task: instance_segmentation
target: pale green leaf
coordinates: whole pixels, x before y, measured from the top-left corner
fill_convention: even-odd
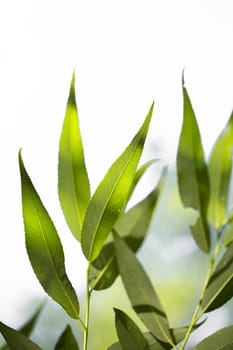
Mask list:
[[[201,306],[204,311],[207,312],[211,311],[221,306],[233,297],[233,245],[231,244],[227,249],[223,256],[217,265],[212,276],[211,277],[204,294],[203,300]]]
[[[233,112],[227,124],[222,132],[218,138],[212,150],[210,157],[208,166],[209,170],[210,181],[211,191],[209,207],[209,220],[212,225],[217,229],[224,225],[227,219],[228,192],[231,175],[232,165],[232,158],[233,136]]]
[[[67,326],[60,336],[55,346],[55,350],[79,350],[79,348],[76,340],[73,334],[72,330],[70,326]]]
[[[166,175],[166,168],[162,173],[159,183],[157,185],[149,195],[130,209],[119,218],[114,226],[119,235],[125,239],[132,250],[135,252],[140,248],[146,236],[157,203],[164,184],[164,180]],[[110,287],[118,276],[118,270],[113,242],[106,243],[95,261],[93,261],[90,271],[90,283],[93,289],[100,290]]]
[[[161,341],[168,342],[171,338],[167,316],[153,287],[149,278],[143,269],[143,268],[137,259],[135,255],[123,240],[116,234],[114,234],[114,238],[115,248],[118,266],[122,280],[132,306],[138,315],[152,334]]]
[[[8,326],[1,322],[0,323],[0,331],[7,343],[11,350],[41,350],[41,348],[28,338],[20,332]]]
[[[72,318],[79,319],[79,305],[76,293],[69,280],[66,273],[65,268],[63,248],[55,227],[47,211],[44,206],[29,177],[23,163],[21,153],[19,153],[19,161],[21,178],[22,192],[22,204],[25,232],[26,246],[29,258],[34,271],[39,281],[48,295],[61,305]]]
[[[195,350],[232,350],[233,348],[233,326],[230,326],[223,328],[214,333],[203,340],[197,345],[192,349]]]
[[[148,344],[142,332],[141,331],[131,318],[121,310],[114,308],[115,314],[115,323],[118,336],[121,345],[123,350],[149,350]]]
[[[184,101],[183,122],[179,142],[177,157],[177,170],[179,193],[184,207],[189,207],[197,210],[199,215],[199,216],[195,224],[190,227],[194,238],[198,246],[205,252],[209,252],[210,248],[210,233],[207,221],[207,214],[210,191],[209,188],[209,179],[204,157],[204,153],[201,141],[201,137],[195,115],[187,92],[183,82],[183,95]]]
[[[62,209],[68,225],[71,231],[76,238],[80,240],[81,229],[86,209],[90,200],[90,189],[88,177],[85,164],[83,146],[80,131],[78,114],[75,97],[75,75],[73,74],[70,90],[69,98],[67,103],[66,112],[60,139],[59,152],[58,175],[58,187],[59,197]]]
[[[117,160],[113,164],[108,171],[106,175],[98,187],[89,204],[85,217],[82,230],[81,238],[82,248],[85,255],[89,261],[93,261],[99,254],[107,237],[116,221],[125,209],[135,176],[139,160],[141,156],[148,131],[153,111],[153,103],[143,124],[129,145]]]

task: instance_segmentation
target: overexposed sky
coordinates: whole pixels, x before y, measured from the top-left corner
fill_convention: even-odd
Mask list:
[[[0,2],[0,138],[1,172],[0,190],[1,222],[0,266],[1,281],[0,318],[8,323],[16,312],[20,312],[23,302],[27,303],[27,297],[44,294],[34,276],[25,253],[21,211],[20,186],[17,159],[18,148],[22,147],[24,161],[33,181],[50,213],[64,242],[68,270],[75,286],[81,291],[83,282],[83,258],[70,248],[75,244],[64,222],[57,198],[57,150],[72,71],[76,70],[77,101],[89,175],[93,190],[109,166],[124,148],[140,125],[148,110],[151,102],[155,100],[155,111],[144,156],[164,159],[165,163],[174,164],[177,144],[182,118],[181,74],[184,67],[186,84],[198,118],[205,148],[207,153],[212,143],[225,124],[232,110],[233,90],[233,6],[232,0],[176,0],[133,1],[89,0],[83,1],[73,0],[57,1],[51,0],[9,0]],[[80,267],[80,272],[74,271],[70,264]],[[80,280],[76,277],[80,273]]]

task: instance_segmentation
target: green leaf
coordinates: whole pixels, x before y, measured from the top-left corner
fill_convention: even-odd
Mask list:
[[[44,304],[39,307],[28,321],[19,329],[20,333],[24,334],[25,336],[29,336],[33,330],[35,326],[42,309],[44,305]],[[0,350],[10,350],[10,349],[8,345],[4,345],[4,346],[0,348]]]
[[[31,181],[24,166],[20,151],[19,151],[19,162],[21,178],[22,192],[22,204],[25,232],[26,246],[29,258],[34,271],[39,281],[48,295],[61,305],[72,318],[79,319],[79,305],[76,293],[69,280],[66,273],[65,268],[63,248],[55,227],[49,215],[42,202]]]
[[[42,349],[24,335],[20,332],[13,329],[1,322],[0,323],[0,331],[2,334],[11,350],[40,350]]]
[[[135,252],[140,248],[146,236],[157,203],[164,184],[166,173],[166,169],[164,169],[159,182],[150,194],[121,216],[117,221],[114,226],[119,235],[125,239],[132,250]],[[105,244],[98,257],[91,265],[89,282],[93,289],[99,290],[107,288],[111,286],[119,274],[118,270],[113,242]]]
[[[68,325],[59,338],[55,346],[55,350],[79,350],[79,348],[70,326],[69,327]]]
[[[138,315],[152,334],[161,341],[168,342],[171,340],[171,336],[169,328],[167,316],[153,287],[149,278],[134,254],[123,240],[115,232],[114,237],[115,248],[118,266],[125,289],[131,302],[132,306]]]
[[[214,333],[203,340],[197,345],[192,349],[194,350],[205,350],[209,349],[214,350],[232,350],[233,348],[233,326],[229,326],[224,328],[223,328]]]
[[[203,300],[201,305],[202,309],[208,312],[213,310],[221,306],[233,297],[233,245],[230,245],[217,265],[212,276],[211,277],[204,294]]]
[[[182,202],[185,207],[190,207],[197,210],[199,215],[197,221],[191,228],[192,234],[198,246],[205,252],[209,252],[210,248],[210,233],[207,221],[207,213],[209,198],[209,179],[207,169],[205,162],[203,149],[201,141],[201,137],[196,119],[189,97],[183,82],[183,92],[184,104],[183,123],[180,136],[177,157],[177,171],[179,191]]]
[[[68,225],[76,239],[80,240],[81,229],[85,212],[86,212],[87,207],[90,200],[90,187],[85,164],[83,148],[79,125],[79,120],[75,97],[75,75],[73,74],[68,101],[67,103],[66,112],[60,139],[59,153],[58,174],[58,189],[61,206]]]
[[[136,324],[133,322],[131,318],[121,310],[114,308],[115,314],[115,320],[116,328],[119,340],[123,350],[149,350],[148,344],[143,334]]]
[[[233,221],[230,221],[226,226],[223,231],[222,236],[223,234],[223,238],[222,238],[224,246],[227,247],[233,242]]]
[[[82,230],[81,239],[82,247],[84,254],[89,261],[93,261],[99,254],[105,241],[117,219],[123,212],[127,203],[129,195],[135,176],[136,169],[142,153],[153,111],[153,103],[143,124],[129,145],[117,160],[113,164],[108,171],[106,175],[98,187],[89,204],[85,217]]]
[[[209,207],[209,220],[212,225],[217,229],[226,224],[227,216],[228,192],[231,175],[232,165],[232,158],[233,136],[233,112],[227,124],[222,132],[218,138],[213,148],[210,156],[209,165],[209,170],[211,191]]]

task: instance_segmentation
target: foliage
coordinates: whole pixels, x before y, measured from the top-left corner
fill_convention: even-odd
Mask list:
[[[229,210],[229,191],[232,166],[233,126],[233,114],[214,145],[208,161],[206,161],[197,121],[183,79],[182,83],[184,108],[183,113],[183,121],[177,153],[177,175],[180,197],[184,207],[194,209],[197,215],[195,223],[190,226],[190,231],[199,249],[205,254],[209,262],[205,281],[190,323],[185,326],[172,328],[167,314],[156,291],[136,254],[144,241],[164,183],[166,169],[162,172],[160,180],[146,197],[131,208],[126,209],[133,192],[144,173],[155,162],[151,160],[139,167],[139,163],[147,136],[153,112],[153,103],[143,123],[128,146],[111,166],[93,195],[91,194],[88,175],[86,167],[75,96],[75,77],[73,74],[59,148],[58,177],[58,189],[61,206],[68,226],[74,237],[80,244],[87,261],[85,319],[80,315],[80,301],[66,273],[64,252],[57,230],[31,180],[24,165],[21,150],[19,154],[19,162],[22,190],[22,205],[26,245],[30,262],[37,278],[47,294],[57,303],[61,305],[70,318],[77,320],[83,332],[83,340],[77,340],[70,326],[66,327],[55,344],[55,350],[63,349],[78,350],[83,342],[83,350],[88,350],[90,303],[93,292],[110,288],[116,279],[120,275],[133,310],[144,325],[143,329],[124,311],[114,307],[115,325],[118,338],[117,342],[109,346],[107,350],[139,350],[186,349],[188,340],[192,332],[204,323],[203,316],[220,307],[233,297],[233,212]],[[40,312],[41,306],[23,328],[16,330],[0,322],[0,330],[7,343],[1,350],[26,350],[41,349],[29,337]],[[233,326],[228,326],[201,340],[193,349],[230,349],[233,345]]]

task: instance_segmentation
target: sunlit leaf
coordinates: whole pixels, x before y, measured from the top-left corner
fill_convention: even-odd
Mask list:
[[[90,189],[88,177],[85,165],[84,155],[82,141],[80,132],[78,115],[75,97],[75,75],[73,74],[70,90],[69,98],[67,103],[66,112],[60,139],[59,152],[58,177],[58,184],[59,196],[62,209],[68,225],[74,236],[79,240],[80,240],[81,227],[86,209],[90,200]]]
[[[183,82],[183,92],[184,104],[183,123],[180,136],[177,157],[177,169],[179,192],[184,207],[190,207],[197,210],[199,215],[195,224],[191,226],[191,231],[194,238],[199,247],[205,252],[209,252],[210,248],[210,234],[207,219],[207,214],[210,190],[209,189],[209,179],[207,169],[205,162],[203,149],[201,141],[201,137],[196,119],[189,97]]]
[[[20,332],[13,329],[1,322],[0,323],[0,331],[7,343],[11,350],[41,350],[41,348],[28,338]]]
[[[63,248],[55,227],[49,215],[42,202],[31,181],[24,166],[20,152],[19,155],[19,161],[21,178],[22,192],[22,204],[25,232],[26,246],[30,261],[34,271],[39,281],[47,293],[51,297],[64,308],[69,315],[73,318],[79,318],[79,305],[77,296],[67,276],[65,269]]]
[[[130,300],[132,306],[146,326],[155,337],[165,342],[169,342],[171,338],[167,316],[153,287],[149,278],[134,254],[124,241],[115,232],[114,237],[115,248],[118,266],[124,286]]]
[[[205,291],[204,297],[201,305],[202,309],[208,312],[213,310],[221,306],[233,297],[233,245],[231,244],[227,249],[225,253],[217,265],[212,276],[211,277],[209,282]]]
[[[209,349],[214,350],[232,350],[233,348],[233,326],[229,326],[224,328],[223,328],[214,333],[203,340],[197,345],[192,349],[194,350],[205,350]]]
[[[121,216],[114,226],[119,235],[125,239],[132,250],[135,252],[140,248],[146,236],[157,203],[164,184],[166,173],[166,168],[162,173],[160,180],[154,190],[145,198]],[[109,242],[104,246],[96,260],[93,263],[90,272],[90,282],[92,287],[97,290],[104,289],[111,286],[119,274],[115,254],[114,246],[113,242]]]
[[[209,173],[210,177],[211,193],[209,207],[209,219],[211,224],[217,229],[226,223],[227,215],[228,194],[229,184],[231,176],[232,164],[233,131],[233,112],[226,126],[218,138],[213,148],[210,156],[209,165]]]
[[[67,326],[65,330],[62,333],[57,342],[55,346],[55,350],[79,350],[79,348],[76,340],[73,334],[72,330],[70,326]]]
[[[121,310],[114,308],[115,314],[115,323],[118,336],[121,345],[123,350],[147,350],[149,349],[148,344],[142,332],[141,331],[131,318]]]
[[[93,261],[99,254],[105,241],[117,219],[124,210],[127,203],[130,191],[135,177],[135,173],[142,153],[153,111],[153,103],[143,124],[129,145],[117,160],[113,164],[108,171],[106,175],[98,187],[89,204],[85,217],[82,230],[81,238],[82,248],[85,255],[89,261]]]

